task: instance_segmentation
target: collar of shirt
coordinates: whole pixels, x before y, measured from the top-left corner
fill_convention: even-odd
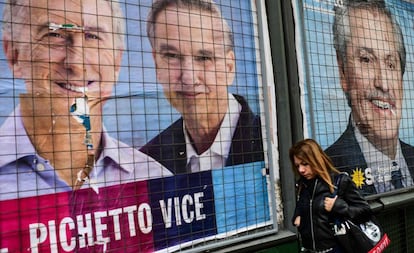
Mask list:
[[[405,159],[402,153],[400,142],[398,141],[397,147],[396,156],[394,160],[391,159],[376,148],[365,136],[361,134],[352,117],[351,116],[351,121],[353,125],[356,139],[359,144],[365,160],[367,164],[367,168],[371,168],[375,186],[378,192],[388,191],[391,190],[391,178],[392,162],[397,162],[401,171],[403,177],[404,185],[412,185],[412,180],[406,180],[410,178],[408,168]],[[387,184],[384,186],[379,185],[385,183]]]
[[[108,177],[116,179],[117,175],[105,175],[104,171],[108,164],[115,169],[124,171],[123,176],[118,178],[118,180],[144,180],[158,177],[171,175],[171,173],[160,164],[153,159],[139,151],[111,137],[107,132],[105,127],[103,127],[102,140],[102,151],[93,169],[90,174],[90,178],[94,178],[98,181],[101,181]],[[0,128],[0,167],[1,167],[25,157],[33,157],[34,161],[43,161],[47,163],[43,158],[38,155],[26,132],[21,119],[20,106],[17,106],[15,110],[9,116]]]
[[[217,135],[211,147],[202,154],[198,155],[193,146],[190,139],[185,127],[185,122],[183,122],[183,127],[186,144],[187,160],[187,166],[191,165],[191,171],[195,172],[207,170],[211,170],[213,168],[220,168],[224,167],[232,142],[232,138],[236,128],[240,115],[241,109],[241,105],[237,101],[232,94],[228,94],[229,98],[229,104],[228,108]]]
[[[102,137],[102,143],[103,149],[95,165],[95,167],[90,176],[91,185],[94,183],[100,183],[104,185],[110,185],[115,182],[122,183],[145,180],[168,176],[172,176],[172,173],[158,162],[151,157],[108,135],[108,134],[104,126]],[[104,171],[109,167],[116,169],[109,172]],[[127,172],[122,174],[121,170]]]
[[[39,157],[26,132],[21,119],[20,106],[18,106],[14,112],[9,116],[0,128],[0,167],[4,166],[4,165],[29,155],[36,155],[34,156]],[[119,164],[122,164],[122,169],[131,172],[133,169],[130,156],[134,154],[130,147],[128,151],[126,151],[127,145],[123,143],[116,141],[106,133],[106,129],[104,127],[102,138],[103,149],[99,158],[97,161],[96,165],[102,165],[105,157],[109,157],[110,158]],[[102,170],[104,166],[97,166]],[[121,149],[126,152],[119,152],[119,149]],[[16,148],[9,148],[14,147]]]

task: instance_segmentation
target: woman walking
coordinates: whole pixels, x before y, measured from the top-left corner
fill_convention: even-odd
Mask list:
[[[297,185],[297,190],[298,196],[295,211],[292,220],[293,224],[298,228],[301,238],[301,242],[305,252],[320,253],[339,253],[343,252],[335,239],[333,228],[333,222],[335,218],[339,218],[350,219],[358,223],[368,220],[371,216],[371,210],[366,200],[362,198],[352,180],[347,174],[339,172],[333,165],[330,159],[324,152],[318,143],[312,139],[305,139],[293,145],[289,151],[292,168],[299,178]],[[338,194],[333,196],[335,185],[335,181],[340,174],[338,186]]]

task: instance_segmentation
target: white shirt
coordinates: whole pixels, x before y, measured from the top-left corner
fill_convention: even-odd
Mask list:
[[[394,160],[391,159],[376,148],[366,137],[362,135],[358,128],[355,125],[354,121],[351,116],[352,123],[354,127],[355,136],[358,143],[362,151],[364,157],[367,164],[367,168],[370,168],[372,173],[375,187],[378,193],[386,192],[394,189],[394,188],[391,182],[391,172],[396,168],[393,168],[392,164],[395,160],[398,164],[402,174],[402,182],[405,187],[414,185],[404,157],[402,153],[400,142],[398,140],[396,156]]]
[[[219,130],[211,147],[202,154],[198,155],[192,144],[189,136],[185,127],[185,121],[183,124],[184,133],[186,144],[187,162],[187,166],[191,166],[191,172],[196,172],[209,170],[224,167],[231,147],[232,142],[232,138],[234,134],[240,115],[241,110],[242,110],[241,106],[237,101],[232,94],[229,94],[229,105],[226,113]]]

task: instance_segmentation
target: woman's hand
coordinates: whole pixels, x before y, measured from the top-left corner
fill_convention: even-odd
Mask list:
[[[325,197],[324,201],[324,205],[325,209],[327,212],[331,212],[331,211],[338,196],[337,195],[333,198],[327,197]]]
[[[301,226],[300,225],[301,216],[300,218],[300,216],[297,216],[294,221],[294,225],[297,227]]]

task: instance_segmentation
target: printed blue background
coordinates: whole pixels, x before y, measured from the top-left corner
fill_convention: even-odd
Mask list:
[[[254,225],[260,224],[270,220],[270,216],[266,182],[266,178],[261,174],[264,167],[264,162],[256,162],[254,163],[244,164],[230,167],[226,167],[221,170],[213,170],[212,173],[214,188],[214,194],[218,234],[235,231]]]

